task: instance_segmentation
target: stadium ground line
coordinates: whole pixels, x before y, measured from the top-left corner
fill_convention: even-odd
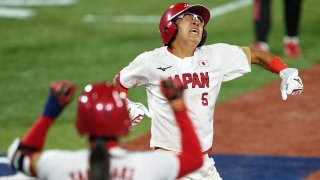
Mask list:
[[[0,6],[17,6],[21,7],[32,6],[64,6],[73,4],[77,1],[75,0],[0,0]]]
[[[140,15],[125,15],[117,16],[103,15],[87,14],[82,17],[84,22],[92,23],[93,22],[104,22],[106,21],[116,23],[130,23],[134,24],[149,23],[158,23],[161,16],[151,15],[144,16]],[[252,4],[252,0],[236,0],[236,1],[219,6],[215,8],[211,8],[210,11],[212,15],[212,18],[220,16],[228,13],[248,6]]]
[[[35,14],[33,10],[32,9],[18,8],[12,8],[0,7],[0,17],[10,18],[19,19],[25,19],[30,17],[34,15]]]
[[[36,14],[34,10],[33,9],[21,8],[22,7],[46,6],[65,6],[73,4],[77,1],[75,0],[0,0],[0,18],[21,19],[25,19],[33,16]],[[20,7],[18,8],[15,7]]]

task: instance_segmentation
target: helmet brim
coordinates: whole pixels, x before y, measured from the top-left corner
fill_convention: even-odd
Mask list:
[[[202,17],[204,21],[204,25],[205,27],[208,22],[209,22],[210,18],[210,12],[208,8],[202,5],[196,4],[197,5],[192,5],[190,6],[180,13],[179,14],[179,15],[185,12],[190,12],[198,15]]]

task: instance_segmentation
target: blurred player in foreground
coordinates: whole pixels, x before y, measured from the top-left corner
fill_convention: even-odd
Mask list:
[[[251,71],[251,64],[256,64],[267,70],[279,75],[282,80],[280,89],[283,100],[287,100],[287,95],[297,95],[301,93],[303,89],[302,81],[298,75],[298,70],[293,68],[289,68],[280,58],[270,53],[251,49],[250,48],[220,43],[218,44],[204,45],[207,35],[205,28],[210,19],[210,12],[207,7],[200,5],[191,5],[187,3],[178,3],[170,7],[164,12],[160,21],[159,28],[160,35],[164,46],[141,54],[134,59],[131,63],[120,71],[114,79],[114,83],[120,85],[125,93],[128,89],[139,86],[145,86],[147,91],[147,96],[149,111],[143,104],[133,102],[127,99],[130,117],[135,123],[139,123],[144,115],[151,116],[152,120],[150,146],[158,152],[173,152],[178,153],[182,151],[180,144],[179,129],[177,125],[173,122],[174,114],[170,107],[170,103],[166,99],[161,92],[159,79],[174,79],[181,82],[184,85],[185,91],[184,95],[186,104],[188,108],[188,114],[193,122],[201,143],[202,151],[204,155],[204,165],[195,173],[188,175],[185,179],[206,179],[210,180],[221,179],[215,167],[213,159],[208,156],[212,149],[213,137],[214,110],[222,82],[232,80],[245,74]]]
[[[128,135],[131,124],[126,107],[125,100],[120,97],[120,93],[112,84],[104,83],[98,83],[86,86],[78,100],[78,110],[76,120],[76,127],[80,135],[88,137],[89,148],[75,151],[59,150],[42,150],[48,130],[62,111],[71,101],[76,89],[74,85],[67,81],[56,82],[51,84],[51,92],[45,105],[43,114],[37,120],[21,140],[16,139],[9,148],[7,154],[10,161],[16,169],[29,175],[48,180],[81,180],[85,179],[98,180],[112,179],[135,180],[154,180],[159,179],[173,180],[181,177],[201,167],[203,161],[199,142],[187,113],[186,107],[182,98],[183,86],[177,82],[168,80],[161,83],[161,88],[164,95],[168,100],[174,114],[176,120],[171,123],[176,123],[181,131],[181,140],[182,152],[179,154],[162,154],[151,152],[129,152],[123,149],[118,146],[118,138]]]

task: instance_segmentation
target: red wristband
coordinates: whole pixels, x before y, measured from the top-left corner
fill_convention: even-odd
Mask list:
[[[286,68],[288,68],[288,66],[278,57],[273,57],[270,62],[268,67],[270,71],[274,73],[279,74],[280,71]]]

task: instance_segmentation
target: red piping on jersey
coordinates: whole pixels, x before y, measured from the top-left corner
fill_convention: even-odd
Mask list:
[[[211,147],[207,150],[202,152],[202,154],[207,154],[211,153],[212,149],[212,147]]]
[[[120,72],[118,72],[117,75],[116,80],[118,83],[120,87],[120,91],[125,93],[127,98],[128,96],[128,88],[124,87],[120,81]]]

